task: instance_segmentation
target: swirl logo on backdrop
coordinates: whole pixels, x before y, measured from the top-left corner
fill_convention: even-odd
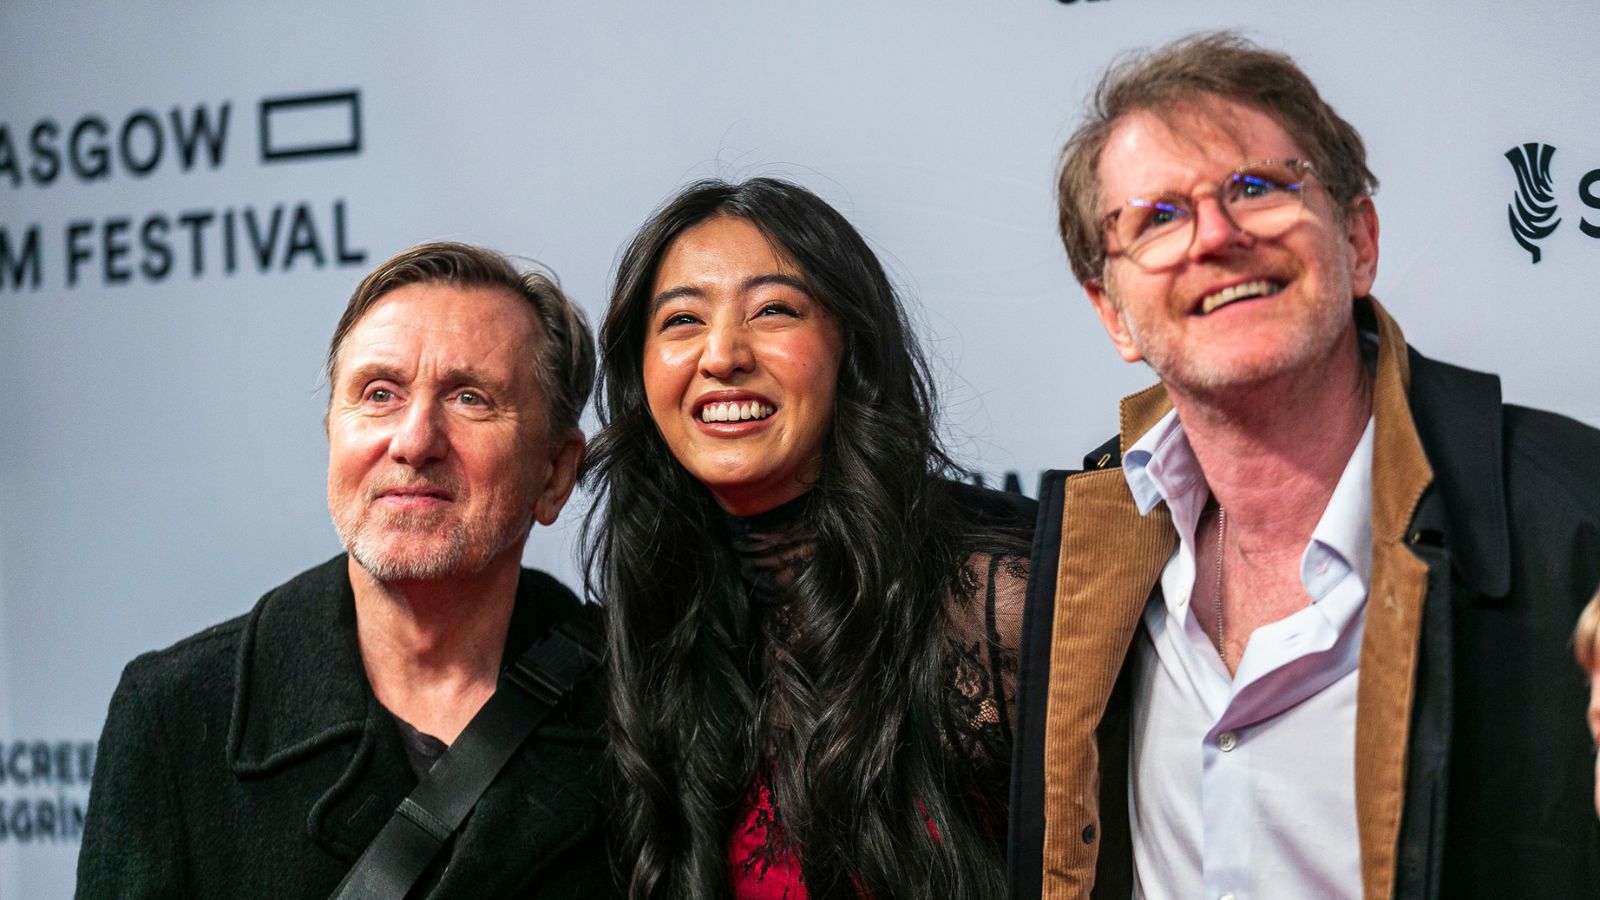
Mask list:
[[[367,252],[352,244],[348,203],[342,197],[296,198],[264,203],[220,202],[127,215],[129,201],[114,191],[73,195],[105,198],[100,214],[73,214],[59,231],[45,229],[44,224],[5,222],[0,201],[0,293],[117,285],[252,274],[262,275],[308,268],[358,266],[367,260]],[[359,89],[260,97],[254,104],[254,117],[236,117],[234,100],[169,106],[164,115],[151,105],[110,117],[94,112],[58,117],[46,116],[19,128],[0,120],[0,191],[48,190],[67,183],[90,187],[127,186],[153,176],[199,176],[256,166],[306,165],[362,154],[361,94]],[[240,130],[256,127],[254,146]]]
[[[1517,243],[1529,252],[1533,263],[1537,264],[1541,259],[1541,250],[1537,243],[1552,234],[1562,221],[1556,215],[1558,207],[1552,185],[1550,166],[1556,148],[1547,144],[1530,142],[1508,150],[1505,155],[1515,171],[1517,182],[1517,192],[1507,208],[1510,229]]]
[[[1511,148],[1504,153],[1516,176],[1516,192],[1507,207],[1508,224],[1513,238],[1529,254],[1533,265],[1544,259],[1544,249],[1539,244],[1554,234],[1563,220],[1558,215],[1560,204],[1552,171],[1552,163],[1557,147],[1539,142],[1529,142]],[[1593,168],[1580,177],[1577,184],[1577,200],[1586,207],[1600,212],[1600,168]],[[1580,216],[1577,228],[1582,234],[1590,238],[1600,239],[1600,225]]]

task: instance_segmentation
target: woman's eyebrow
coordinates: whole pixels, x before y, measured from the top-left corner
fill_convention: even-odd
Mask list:
[[[748,277],[741,285],[741,290],[746,291],[766,285],[778,285],[790,287],[810,296],[811,291],[808,285],[798,277],[780,272],[773,272]],[[650,311],[652,315],[663,305],[677,299],[688,297],[704,297],[706,292],[696,285],[682,285],[664,290],[655,295],[651,302]]]

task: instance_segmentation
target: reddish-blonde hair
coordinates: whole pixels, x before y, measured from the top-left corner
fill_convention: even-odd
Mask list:
[[[1587,671],[1594,673],[1600,665],[1600,589],[1589,602],[1581,614],[1574,635],[1576,654],[1579,664]]]
[[[1108,69],[1088,103],[1084,121],[1061,151],[1057,180],[1058,226],[1075,276],[1082,282],[1102,276],[1105,258],[1100,209],[1099,160],[1112,132],[1125,116],[1145,110],[1165,119],[1187,106],[1212,98],[1239,103],[1261,111],[1274,118],[1310,159],[1319,178],[1342,213],[1356,198],[1372,194],[1378,181],[1367,166],[1365,147],[1357,131],[1324,101],[1309,78],[1286,54],[1262,48],[1232,31],[1195,34],[1155,49],[1125,57]]]

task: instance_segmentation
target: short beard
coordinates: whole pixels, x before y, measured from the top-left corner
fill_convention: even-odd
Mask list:
[[[382,582],[435,580],[477,574],[512,546],[521,544],[528,534],[531,522],[508,521],[497,523],[490,534],[473,536],[462,522],[433,526],[421,521],[406,522],[392,518],[382,522],[363,521],[357,516],[334,515],[334,524],[349,554],[375,579]],[[407,546],[410,541],[396,541],[383,529],[368,526],[402,524],[410,531],[433,530],[433,538],[420,547]]]
[[[1225,401],[1240,391],[1278,378],[1288,373],[1307,370],[1336,347],[1343,331],[1352,327],[1351,305],[1330,303],[1322,307],[1316,317],[1307,322],[1299,344],[1246,370],[1240,370],[1205,359],[1182,358],[1165,336],[1150,341],[1150,336],[1128,325],[1134,345],[1144,357],[1144,361],[1168,389],[1209,402]],[[1107,280],[1107,293],[1120,313],[1120,301]]]

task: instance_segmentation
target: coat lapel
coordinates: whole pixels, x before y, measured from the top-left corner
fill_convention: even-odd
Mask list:
[[[1067,479],[1062,522],[1062,549],[1056,574],[1055,616],[1050,657],[1056,675],[1049,680],[1045,742],[1044,897],[1053,898],[1085,897],[1092,887],[1100,838],[1099,783],[1100,760],[1095,736],[1144,609],[1161,569],[1175,548],[1176,536],[1164,503],[1145,516],[1139,515],[1120,468],[1104,468]],[[1170,404],[1158,386],[1127,398],[1122,405],[1122,448],[1127,447],[1164,415]]]
[[[305,798],[305,825],[309,838],[337,859],[353,864],[416,784],[393,718],[372,695],[357,645],[354,600],[348,581],[346,557],[342,555],[270,592],[250,615],[240,644],[227,764],[240,780],[282,782],[266,788]],[[603,717],[592,681],[582,685],[527,742],[482,797],[455,840],[449,865],[432,897],[509,896],[527,889],[551,861],[582,840],[598,840],[600,767],[603,756]],[[543,573],[523,570],[505,651],[509,661],[579,604],[570,591]]]
[[[281,790],[305,797],[307,834],[337,859],[353,861],[414,783],[391,721],[372,696],[356,644],[354,602],[348,580],[346,556],[341,555],[270,592],[251,614],[240,645],[228,754],[229,767],[242,780],[282,780]]]
[[[1374,421],[1372,485],[1373,564],[1360,660],[1355,743],[1356,771],[1355,791],[1364,893],[1369,899],[1393,896],[1394,871],[1406,785],[1406,766],[1424,601],[1427,592],[1428,566],[1407,547],[1407,532],[1420,499],[1434,478],[1423,450],[1409,404],[1410,375],[1406,344],[1397,324],[1373,301],[1370,308],[1379,337],[1373,401]]]

